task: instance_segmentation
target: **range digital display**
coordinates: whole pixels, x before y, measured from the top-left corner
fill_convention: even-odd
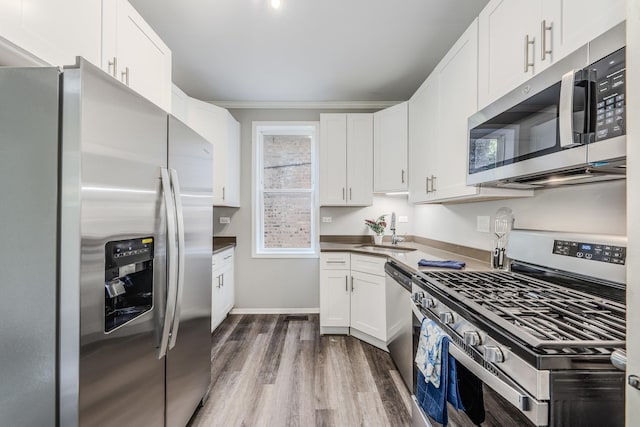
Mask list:
[[[554,240],[553,254],[561,255],[595,261],[624,265],[626,258],[626,248],[624,247],[603,244],[587,243],[570,241]]]

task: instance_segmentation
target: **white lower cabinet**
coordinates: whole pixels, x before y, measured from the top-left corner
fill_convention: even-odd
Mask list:
[[[234,248],[231,248],[213,255],[212,264],[212,296],[211,331],[213,332],[227,316],[233,307],[235,294],[234,289]]]
[[[378,347],[386,350],[386,321],[384,265],[386,258],[354,254],[344,253],[321,253],[320,282],[320,326],[322,334],[349,334]]]

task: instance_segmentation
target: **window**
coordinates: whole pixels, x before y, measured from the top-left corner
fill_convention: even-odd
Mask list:
[[[309,123],[259,123],[253,122],[254,134],[254,201],[253,205],[254,229],[254,252],[254,257],[318,257],[317,228],[317,178],[316,143],[318,126],[317,122]]]

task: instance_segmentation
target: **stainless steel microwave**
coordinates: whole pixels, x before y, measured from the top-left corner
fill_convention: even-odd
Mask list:
[[[552,185],[573,184],[624,178],[626,153],[625,32],[624,23],[613,29],[554,64],[519,87],[470,117],[469,127],[467,184],[523,188],[534,188]]]

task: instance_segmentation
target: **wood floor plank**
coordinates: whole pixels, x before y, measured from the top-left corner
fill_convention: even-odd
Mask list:
[[[189,427],[315,426],[338,427],[383,426],[401,427],[410,425],[409,396],[408,391],[399,387],[401,380],[388,354],[352,337],[344,336],[319,336],[319,315],[306,316],[264,315],[233,315],[228,317],[212,335],[212,382],[209,401],[195,413]]]

